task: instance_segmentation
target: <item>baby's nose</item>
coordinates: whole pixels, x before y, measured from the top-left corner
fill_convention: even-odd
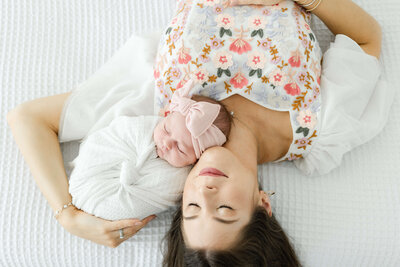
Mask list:
[[[172,141],[172,140],[168,138],[164,140],[164,147],[168,150],[170,150],[172,147],[173,142]]]

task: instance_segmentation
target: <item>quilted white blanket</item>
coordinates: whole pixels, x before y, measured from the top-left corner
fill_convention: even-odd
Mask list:
[[[104,247],[70,235],[53,219],[51,210],[36,186],[14,142],[5,121],[6,113],[19,103],[39,97],[66,92],[85,80],[110,58],[115,51],[134,33],[143,33],[163,28],[171,15],[175,4],[175,0],[130,0],[54,1],[2,0],[0,4],[0,225],[0,266],[159,266],[162,259],[160,242],[169,224],[171,213],[166,211],[133,238],[115,249]],[[260,177],[265,189],[277,191],[272,200],[274,212],[293,241],[304,266],[400,266],[400,95],[397,93],[388,123],[381,134],[370,142],[347,154],[341,166],[326,176],[311,178],[303,177],[290,162],[260,166]],[[400,40],[400,2],[396,0],[355,0],[381,22],[383,30],[383,51],[381,59],[386,79],[400,91],[400,52],[397,47]],[[333,37],[318,20],[314,19],[314,28],[324,50]],[[74,158],[78,144],[64,144],[63,149],[66,162]]]

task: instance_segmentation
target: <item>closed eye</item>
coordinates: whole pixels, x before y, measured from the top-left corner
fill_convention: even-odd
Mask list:
[[[235,210],[231,207],[226,205],[222,205],[218,207],[218,209],[222,208],[226,208],[231,210]]]
[[[183,154],[185,154],[180,148],[178,144],[177,146],[178,150]]]
[[[231,210],[235,210],[233,208],[227,205],[222,205],[218,207],[218,209],[222,208],[226,208]],[[195,206],[200,208],[200,206],[198,204],[194,203],[189,203],[188,206]]]
[[[167,131],[165,123],[164,124],[164,131],[168,134],[170,133]]]

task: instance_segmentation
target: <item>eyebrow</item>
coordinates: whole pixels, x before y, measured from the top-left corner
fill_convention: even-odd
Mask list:
[[[219,222],[226,224],[232,224],[238,221],[239,221],[239,219],[233,220],[225,220],[217,217],[213,217],[213,219]],[[183,217],[185,221],[186,220],[192,220],[197,218],[198,216],[199,215],[195,215],[193,216],[187,217]]]

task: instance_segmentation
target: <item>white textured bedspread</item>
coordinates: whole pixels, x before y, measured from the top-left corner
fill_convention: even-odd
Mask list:
[[[116,50],[133,34],[163,28],[172,14],[175,0],[71,0],[67,1],[53,0],[30,1],[26,0],[1,0],[0,5],[0,202],[0,266],[153,266],[159,266],[162,259],[160,242],[169,224],[171,215],[166,211],[133,238],[115,249],[107,248],[73,236],[64,230],[52,216],[52,211],[36,186],[6,124],[6,113],[19,103],[36,98],[66,92],[70,90],[86,79],[111,57]],[[294,244],[304,266],[400,266],[400,95],[397,94],[388,123],[383,132],[371,141],[346,155],[341,166],[326,176],[310,178],[302,176],[291,163],[270,164],[260,167],[260,175],[265,189],[277,191],[272,199],[273,210]],[[386,77],[400,93],[400,49],[400,2],[396,0],[355,0],[381,22],[384,35],[382,61]],[[324,50],[333,37],[316,18],[314,28]],[[64,144],[63,148],[66,161],[71,160],[76,152],[76,144]]]

